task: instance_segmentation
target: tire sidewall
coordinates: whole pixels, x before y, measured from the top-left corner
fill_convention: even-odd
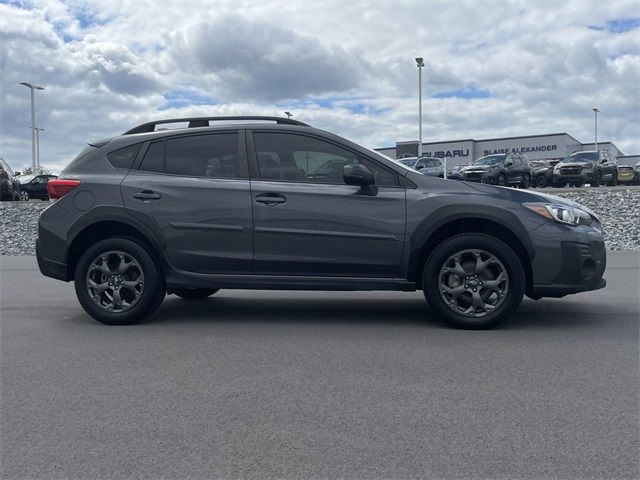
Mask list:
[[[147,251],[142,243],[136,239],[124,237],[115,237],[100,241],[88,248],[80,258],[75,269],[74,278],[76,294],[81,305],[89,315],[100,322],[111,325],[126,325],[134,323],[151,314],[158,308],[166,293],[164,275],[158,263]],[[144,275],[144,287],[142,295],[136,304],[126,312],[116,313],[104,310],[96,305],[90,297],[86,287],[86,279],[87,271],[92,261],[99,255],[110,250],[120,250],[131,255],[139,264]]]
[[[469,329],[484,329],[494,327],[508,319],[521,303],[524,294],[526,281],[523,267],[519,258],[509,246],[500,240],[489,235],[477,233],[466,233],[458,235],[446,240],[436,247],[429,256],[424,266],[422,283],[425,296],[432,309],[449,324],[455,327]],[[503,264],[507,272],[509,283],[509,288],[506,299],[497,310],[481,318],[466,317],[456,313],[447,306],[440,294],[439,274],[443,264],[451,255],[459,251],[469,249],[479,249],[487,251],[498,258]]]

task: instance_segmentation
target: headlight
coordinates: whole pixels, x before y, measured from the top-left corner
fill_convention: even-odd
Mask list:
[[[560,173],[560,166],[555,166],[553,169],[553,173]]]
[[[587,212],[579,208],[564,205],[540,203],[523,203],[522,205],[526,208],[546,218],[559,223],[574,225],[590,225],[594,222],[592,216]]]

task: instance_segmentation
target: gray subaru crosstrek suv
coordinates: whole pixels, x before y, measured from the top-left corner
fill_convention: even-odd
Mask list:
[[[89,315],[106,324],[130,324],[154,313],[168,292],[190,300],[205,298],[222,289],[371,290],[423,291],[432,309],[448,323],[461,328],[487,328],[500,324],[514,313],[525,294],[532,298],[555,297],[604,287],[605,249],[600,222],[594,213],[576,203],[551,196],[502,187],[440,179],[423,175],[340,137],[293,120],[270,117],[208,117],[150,122],[111,139],[90,143],[47,188],[53,203],[40,216],[37,245],[37,260],[42,274],[65,281],[74,281],[78,300]],[[164,123],[186,122],[187,128],[155,131]]]

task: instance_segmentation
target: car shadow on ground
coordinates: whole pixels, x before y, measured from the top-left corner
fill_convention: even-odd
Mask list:
[[[429,307],[421,294],[409,294],[404,298],[373,298],[356,294],[349,298],[341,297],[337,298],[316,296],[306,298],[284,295],[280,297],[250,296],[226,296],[223,290],[215,296],[202,300],[186,300],[173,296],[167,296],[163,304],[155,314],[146,320],[146,324],[165,324],[182,322],[193,323],[231,323],[318,324],[418,326],[430,328],[450,328],[438,318]],[[534,301],[525,299],[510,321],[501,328],[512,330],[535,329],[576,329],[607,327],[621,318],[625,321],[634,321],[628,310],[613,311],[609,308],[599,308],[598,302],[572,301],[549,299]]]

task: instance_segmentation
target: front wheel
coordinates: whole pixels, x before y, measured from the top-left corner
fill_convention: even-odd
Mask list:
[[[499,186],[507,186],[506,176],[504,174],[500,174],[497,180]]]
[[[85,251],[78,261],[74,277],[76,294],[80,303],[87,313],[100,322],[111,325],[123,325],[132,324],[154,313],[161,304],[166,292],[164,275],[158,263],[136,239],[125,237],[112,237],[98,242]]]
[[[502,323],[510,317],[520,304],[525,290],[525,277],[524,270],[519,258],[508,245],[496,238],[485,234],[475,233],[465,233],[446,240],[435,248],[425,264],[423,272],[423,290],[428,303],[441,318],[454,327],[469,329],[485,329],[494,327]]]
[[[182,298],[190,300],[204,299],[216,293],[218,289],[192,288],[178,288],[171,291],[176,295]]]
[[[535,184],[537,188],[545,188],[547,185],[547,180],[545,176],[543,175],[538,175],[535,180]]]

